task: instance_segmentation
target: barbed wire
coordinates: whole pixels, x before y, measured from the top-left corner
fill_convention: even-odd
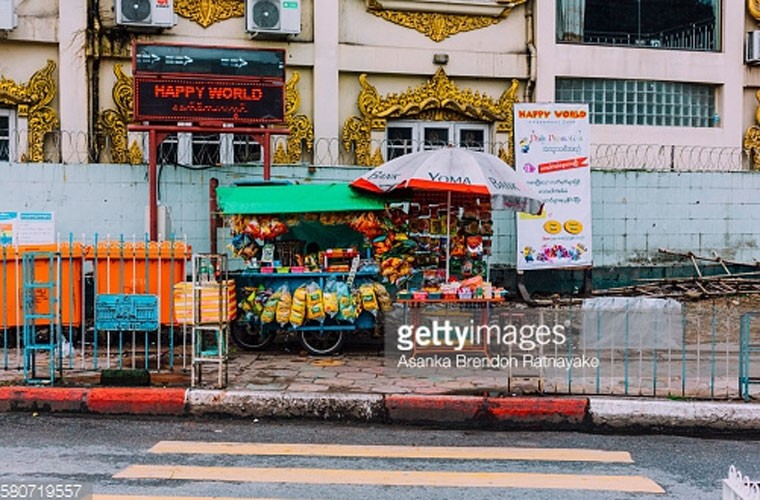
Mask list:
[[[741,147],[693,145],[627,144],[590,144],[589,161],[592,169],[694,172],[723,172],[752,170],[750,158]],[[81,164],[86,163],[125,163],[126,151],[117,149],[109,135],[101,134],[91,135],[85,132],[56,131],[46,134],[41,161],[47,163]],[[262,159],[255,143],[236,140],[235,149],[225,155],[225,146],[218,141],[206,137],[201,141],[179,141],[170,139],[159,152],[158,163],[221,166],[227,164],[260,164]],[[300,161],[288,160],[288,164],[298,164],[322,166],[357,166],[357,156],[354,143],[347,151],[341,138],[316,138],[311,145],[303,143]],[[27,131],[13,130],[5,137],[0,137],[0,161],[26,162],[30,160],[27,154],[29,144]],[[367,154],[374,158],[379,152],[383,160],[420,149],[431,144],[413,140],[373,140],[369,141]],[[459,144],[498,155],[510,150],[509,142],[495,142]],[[130,134],[130,141],[136,141],[146,163],[148,143],[147,134]],[[287,136],[273,137],[272,152],[287,147]],[[235,158],[239,151],[245,151],[245,159]]]

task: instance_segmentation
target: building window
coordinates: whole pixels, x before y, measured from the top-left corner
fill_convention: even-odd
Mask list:
[[[13,153],[14,143],[13,139],[14,135],[14,116],[10,109],[0,109],[0,161],[10,161],[10,159],[14,157]]]
[[[386,128],[386,156],[388,160],[416,151],[438,149],[451,145],[481,151],[485,151],[489,129],[489,125],[480,123],[428,122],[399,121],[395,122],[389,122]]]
[[[720,0],[556,0],[557,11],[556,20],[557,42],[625,46],[633,46],[677,50],[720,51]]]
[[[207,134],[175,133],[167,136],[160,146],[158,153],[158,162],[164,164],[174,164],[198,166],[209,165],[258,163],[262,161],[262,153],[261,146],[248,135],[238,134]]]
[[[700,84],[676,82],[636,80],[568,79],[557,79],[555,101],[563,103],[589,103],[590,123],[602,125],[638,125],[684,127],[713,127],[717,125],[715,110],[715,86]]]

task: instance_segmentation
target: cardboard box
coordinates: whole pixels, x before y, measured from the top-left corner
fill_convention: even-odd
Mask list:
[[[215,282],[199,284],[195,291],[192,282],[182,282],[174,285],[174,317],[177,324],[194,324],[193,303],[194,293],[200,303],[196,306],[200,308],[198,317],[200,324],[210,324],[233,321],[237,314],[237,306],[234,280],[229,280],[225,283],[215,283]],[[220,287],[226,288],[226,292],[220,289]],[[220,321],[220,309],[223,316]]]

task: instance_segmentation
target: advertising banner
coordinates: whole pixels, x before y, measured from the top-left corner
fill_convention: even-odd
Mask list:
[[[17,212],[0,212],[0,244],[9,245],[23,245],[50,244],[55,242],[55,227],[54,214],[51,212]]]
[[[514,105],[515,168],[525,181],[535,189],[545,202],[543,212],[537,215],[517,213],[517,270],[525,270],[590,267],[592,263],[592,242],[589,153],[589,127],[588,106],[584,104],[527,103]]]

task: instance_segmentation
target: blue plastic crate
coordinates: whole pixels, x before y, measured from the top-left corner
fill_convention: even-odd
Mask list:
[[[159,329],[158,306],[158,297],[154,295],[114,294],[95,295],[95,324],[97,329],[113,331],[153,331]]]

